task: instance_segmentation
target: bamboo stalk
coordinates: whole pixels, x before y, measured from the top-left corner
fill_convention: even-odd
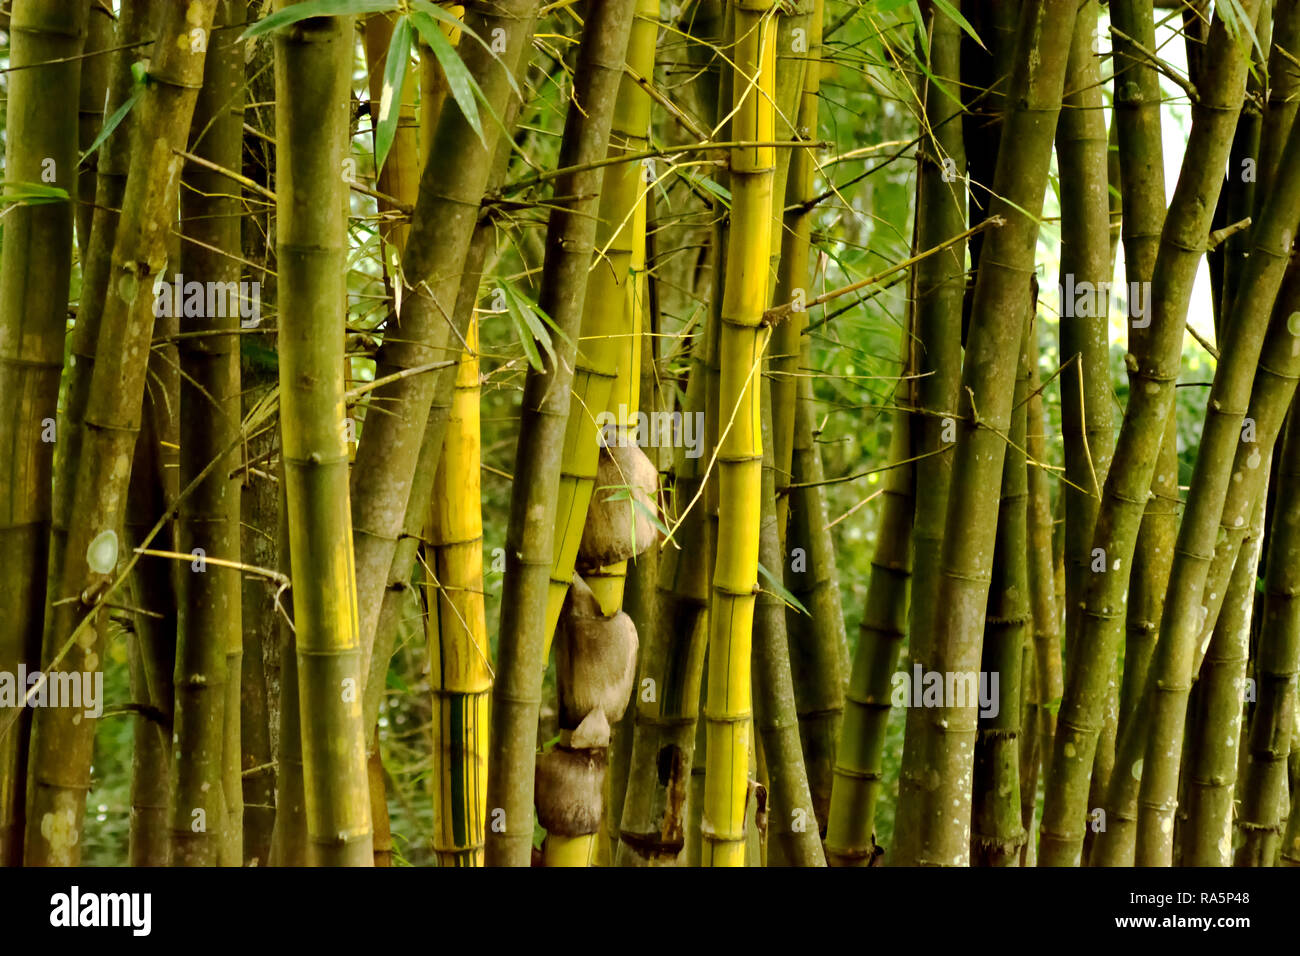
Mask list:
[[[309,863],[316,865],[372,866],[372,834],[361,700],[362,670],[347,488],[348,456],[344,433],[343,330],[346,317],[346,186],[344,176],[353,34],[350,16],[303,20],[276,35],[278,223],[277,240],[282,453],[287,495],[289,545],[292,556],[297,675]]]
[[[279,748],[281,666],[279,632],[282,620],[276,601],[276,585],[260,576],[245,575],[241,583],[243,647],[240,681],[240,714],[244,815],[244,865],[263,866],[269,865],[276,819]],[[278,461],[278,428],[264,428],[246,440],[240,472],[241,559],[250,566],[283,569],[279,546],[287,540],[279,536],[281,483],[274,478],[276,468],[254,469],[253,461]],[[255,206],[241,219],[243,258],[262,267],[261,309],[264,315],[275,308],[274,246],[271,241],[269,208]],[[240,371],[243,415],[248,415],[269,399],[268,392],[278,384],[278,369],[253,350],[241,350]],[[273,182],[274,146],[263,136],[274,120],[256,106],[246,114],[248,134],[245,141],[249,156],[245,166],[262,189]],[[246,95],[255,103],[270,103],[274,97],[273,50],[263,43],[246,64],[248,77]],[[274,349],[274,337],[262,340]]]
[[[781,432],[780,417],[788,403],[794,411],[790,482],[778,501],[788,500],[789,524],[786,532],[787,572],[790,590],[810,614],[786,613],[791,649],[791,665],[803,753],[819,830],[824,836],[828,825],[836,746],[844,705],[844,689],[847,679],[847,645],[835,561],[834,544],[827,526],[821,455],[815,440],[811,340],[803,333],[808,321],[805,312],[794,312],[776,328],[772,354],[774,431]],[[813,210],[805,204],[813,197],[816,156],[808,150],[796,150],[791,158],[785,194],[786,213],[782,225],[782,239],[775,301],[792,300],[795,288],[807,288],[813,277],[810,263]],[[823,4],[816,0],[808,26],[807,66],[796,125],[799,137],[815,137],[818,130]],[[788,351],[794,391],[790,391],[774,376]],[[783,451],[776,449],[778,488],[783,482]]]
[[[844,721],[836,754],[826,841],[827,859],[835,866],[872,866],[880,854],[874,839],[875,810],[884,778],[883,755],[886,728],[893,695],[900,648],[907,631],[907,610],[912,558],[908,546],[913,519],[912,478],[913,465],[907,463],[914,417],[899,413],[894,416],[888,459],[895,464],[886,475],[869,585],[845,701]]]
[[[1293,745],[1297,676],[1300,671],[1300,580],[1300,565],[1294,560],[1296,527],[1300,519],[1300,503],[1295,496],[1280,497],[1269,537],[1264,587],[1263,624],[1254,667],[1259,694],[1247,736],[1247,756],[1240,788],[1241,802],[1235,825],[1242,838],[1234,858],[1235,866],[1272,866],[1276,859],[1285,822],[1281,814],[1287,791],[1287,759]],[[1291,486],[1300,470],[1300,416],[1290,416],[1278,477],[1283,486]]]
[[[431,591],[428,624],[431,680],[435,705],[434,814],[437,825],[434,846],[440,866],[482,866],[486,816],[489,702],[492,679],[483,592],[480,481],[479,388],[477,324],[471,320],[467,349],[458,365],[456,388],[431,506],[431,565],[436,575],[436,593]]]
[[[178,615],[178,566],[173,560],[147,556],[134,570],[131,583],[132,604],[143,611],[135,615],[129,663],[132,698],[150,708],[150,714],[134,717],[131,777],[131,816],[127,858],[132,866],[171,866],[172,740],[174,721],[174,677]],[[150,387],[146,390],[141,434],[134,450],[130,490],[124,525],[131,546],[139,546],[161,515],[172,513],[179,488],[176,455],[168,452],[178,445],[180,380],[175,346],[155,348],[150,357]],[[175,550],[175,522],[165,530],[165,541],[170,550]],[[175,330],[178,322],[174,317],[160,317],[159,327]]]
[[[967,182],[990,188],[1002,121],[1001,107],[1015,39],[1004,30],[1009,16],[1014,22],[1014,10],[1005,4],[971,9],[989,43],[988,50],[964,44],[957,25],[935,7],[930,43],[931,73],[923,90],[929,145],[918,155],[918,209],[914,245],[918,250],[949,241],[965,227],[967,203],[972,224],[982,222],[990,211],[984,196],[966,188]],[[958,405],[958,391],[968,308],[973,288],[966,283],[965,245],[958,241],[937,257],[917,263],[913,278],[917,338],[909,347],[919,377],[912,386],[916,407],[911,455],[929,455],[915,465],[914,589],[905,624],[909,637],[908,658],[925,670],[931,658],[943,536],[953,455],[934,453],[951,448]],[[959,127],[955,90],[981,80],[989,93],[970,103]],[[976,275],[983,242],[978,232],[969,241],[972,271]],[[905,721],[914,737],[925,715],[918,709],[908,709]],[[895,832],[894,849],[915,834],[906,827]],[[874,679],[881,695],[886,692],[885,673]],[[873,733],[884,734],[885,722],[881,719]]]
[[[1196,714],[1189,716],[1192,728],[1186,777],[1186,821],[1182,824],[1183,866],[1229,866],[1232,860],[1233,806],[1242,728],[1243,703],[1257,571],[1262,545],[1264,521],[1264,502],[1258,500],[1247,542],[1239,554],[1221,616],[1216,625],[1200,671],[1194,703]]]
[[[816,98],[820,86],[822,15],[821,0],[799,0],[788,5],[779,20],[776,42],[774,140],[787,142],[803,139],[817,139]],[[796,423],[798,371],[802,356],[801,343],[806,316],[801,310],[796,321],[781,322],[774,331],[767,363],[773,397],[772,408],[777,517],[781,544],[786,543]],[[810,178],[816,157],[809,149],[790,148],[779,151],[773,181],[770,275],[775,277],[771,305],[791,305],[796,287],[802,290],[801,297],[806,301],[809,276],[806,260],[793,269],[781,267],[787,245],[787,217],[808,218],[812,210],[784,210],[811,197],[803,195],[793,202],[789,191],[796,177]]]
[[[1273,0],[1261,0],[1254,24],[1258,46],[1252,44],[1252,59],[1247,81],[1247,88],[1228,161],[1228,175],[1220,197],[1218,214],[1224,225],[1238,222],[1254,215],[1252,226],[1234,233],[1207,255],[1211,261],[1218,258],[1221,278],[1215,318],[1216,339],[1222,336],[1225,316],[1235,300],[1247,257],[1251,250],[1251,228],[1259,223],[1259,214],[1266,199],[1256,184],[1259,178],[1258,161],[1262,157],[1261,146],[1266,60],[1271,44],[1272,12]]]
[[[771,198],[776,152],[770,147],[732,150],[730,166],[732,209],[719,345],[718,532],[710,611],[705,719],[708,742],[702,824],[702,866],[743,866],[752,710],[750,661],[758,562],[762,451],[759,391],[761,364],[769,335],[761,323],[769,292],[767,278],[771,239]],[[732,5],[735,27],[732,134],[738,141],[766,142],[773,139],[776,19],[767,0],[737,0]]]
[[[283,613],[278,618],[278,640],[281,667],[276,789],[276,809],[269,862],[276,867],[301,867],[309,864],[309,837],[306,813],[298,660],[291,591],[276,598]],[[288,525],[289,519],[282,455],[279,487],[280,493],[277,528],[277,553],[280,559],[279,571],[292,581],[293,565]]]
[[[1065,96],[1056,140],[1061,195],[1060,338],[1060,394],[1064,466],[1066,594],[1065,645],[1068,656],[1081,623],[1080,610],[1083,587],[1093,562],[1091,546],[1099,499],[1114,446],[1109,361],[1109,288],[1112,272],[1110,267],[1107,142],[1098,59],[1092,47],[1097,28],[1099,3],[1089,0],[1080,9],[1070,49]]]
[[[91,0],[84,47],[85,55],[81,63],[78,130],[78,152],[85,156],[99,134],[105,117],[104,109],[113,59],[106,51],[115,45],[116,18],[109,0]],[[95,192],[97,188],[99,155],[97,150],[80,162],[77,182],[76,233],[79,260],[85,265],[93,225]]]
[[[227,452],[222,463],[180,505],[177,548],[196,557],[179,575],[175,729],[173,859],[179,865],[236,865],[242,861],[242,795],[238,676],[242,657],[240,572],[207,563],[207,556],[239,563],[239,481],[234,476],[236,454]],[[240,386],[237,337],[243,293],[213,314],[205,313],[182,323],[184,330],[218,333],[180,339],[180,484],[187,485],[234,441],[240,429]],[[246,3],[219,3],[193,122],[195,155],[232,169],[241,163],[243,114],[243,47],[237,38],[246,16]],[[182,244],[177,271],[194,281],[238,289],[239,199],[217,173],[191,164],[182,171],[181,196],[182,228],[190,241]]]
[[[826,866],[803,755],[786,627],[786,603],[780,595],[764,587],[756,599],[753,659],[754,673],[754,721],[767,770],[769,798],[768,807],[768,865]],[[770,385],[763,417],[764,451],[761,496],[760,562],[776,580],[782,581],[785,562],[781,546],[776,501]]]
[[[1022,726],[1021,718],[1022,664],[1030,615],[1028,580],[1028,481],[1025,446],[1030,368],[1038,353],[1031,345],[1035,325],[1037,298],[1034,294],[1025,312],[1025,328],[1015,386],[1015,396],[1002,477],[997,532],[981,662],[981,682],[986,681],[996,711],[979,715],[972,789],[971,862],[981,866],[1016,866],[1020,861],[1021,848],[1028,838],[1022,823],[1020,753]],[[997,675],[996,691],[992,682]]]
[[[707,638],[709,526],[703,507],[697,506],[683,516],[673,514],[677,547],[669,545],[661,557],[657,586],[655,627],[639,631],[641,641],[629,782],[620,824],[619,866],[677,864],[687,840],[687,804],[695,762],[696,730]],[[693,502],[703,483],[704,455],[692,459],[682,447],[675,452],[670,500]],[[694,416],[702,409],[706,385],[704,336],[697,336],[682,414]]]

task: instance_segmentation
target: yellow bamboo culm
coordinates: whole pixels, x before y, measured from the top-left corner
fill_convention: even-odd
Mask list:
[[[611,410],[620,422],[634,410],[629,403],[623,415],[611,398],[626,360],[628,373],[634,381],[639,373],[639,344],[630,352],[628,344],[639,340],[628,298],[638,298],[636,276],[644,271],[645,218],[644,200],[650,188],[644,164],[632,160],[607,167],[599,207],[595,257],[589,277],[564,448],[557,504],[557,522],[546,626],[547,654],[574,570],[599,463],[602,414]],[[638,83],[625,75],[621,83],[612,123],[608,156],[612,158],[645,151],[649,137],[651,99]],[[629,42],[628,65],[643,77],[652,76],[658,27],[659,0],[639,0]]]
[[[431,685],[434,697],[433,781],[435,830],[434,848],[440,866],[483,866],[484,858],[490,689],[492,684],[483,590],[482,520],[480,482],[480,380],[477,350],[477,323],[471,319],[466,336],[467,350],[460,355],[442,455],[432,494],[429,565],[436,576],[436,592],[430,591],[428,633]]]
[[[646,224],[648,195],[637,204],[632,223],[633,242],[630,260],[630,278],[624,285],[625,332],[620,336],[616,375],[607,409],[613,419],[610,429],[617,444],[631,444],[638,440],[637,417],[640,398],[640,373],[646,289]],[[606,614],[611,615],[622,607],[628,562],[623,561],[588,572],[583,576]]]
[[[745,823],[752,721],[751,676],[752,631],[758,572],[762,454],[760,402],[761,365],[770,332],[761,322],[768,296],[772,220],[771,203],[775,165],[774,147],[734,147],[731,153],[732,206],[721,317],[720,352],[718,483],[718,534],[709,627],[707,689],[705,713],[707,752],[702,826],[702,866],[745,866]],[[774,134],[775,12],[769,0],[734,0],[735,70],[732,125],[735,142],[771,142]]]

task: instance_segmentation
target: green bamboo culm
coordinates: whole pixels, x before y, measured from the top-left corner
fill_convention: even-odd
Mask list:
[[[1244,775],[1240,785],[1240,807],[1235,824],[1241,839],[1233,859],[1235,866],[1273,866],[1277,856],[1284,820],[1282,812],[1287,795],[1287,761],[1295,731],[1297,677],[1300,673],[1300,562],[1294,560],[1300,548],[1300,496],[1291,495],[1279,500],[1279,511],[1273,515],[1265,573],[1263,619],[1254,670],[1258,690],[1257,701],[1248,731]],[[1290,415],[1278,477],[1289,488],[1300,478],[1300,415]]]
[[[1093,45],[1098,23],[1099,3],[1088,0],[1080,8],[1070,49],[1065,96],[1056,138],[1061,197],[1060,334],[1060,393],[1064,463],[1066,596],[1065,645],[1067,657],[1080,625],[1079,609],[1082,587],[1092,563],[1091,544],[1100,495],[1114,446],[1108,343],[1110,266],[1107,155],[1108,136],[1103,112],[1100,71]]]
[[[999,151],[990,214],[1004,221],[985,235],[972,307],[952,478],[945,529],[930,670],[977,682],[997,522],[997,504],[1026,307],[1030,299],[1034,251],[1077,5],[1067,2],[1029,2],[1022,5],[1002,138],[1017,148]],[[900,786],[896,864],[964,865],[969,861],[971,782],[977,724],[976,702],[968,692],[961,701],[956,693],[944,706],[929,709],[906,736]]]
[[[368,866],[374,864],[362,713],[361,671],[349,501],[343,377],[347,260],[345,160],[347,156],[353,25],[350,17],[318,17],[300,21],[276,34],[277,240],[282,451],[286,485],[295,618],[297,676],[309,862],[315,865]],[[278,10],[293,5],[280,0]]]
[[[1113,42],[1118,64],[1114,84],[1116,150],[1123,209],[1120,237],[1124,247],[1131,352],[1140,356],[1153,339],[1142,331],[1148,323],[1151,282],[1165,214],[1165,194],[1161,132],[1161,93],[1155,67],[1134,45],[1148,49],[1154,44],[1155,26],[1150,0],[1113,0],[1109,11],[1118,33]],[[1169,415],[1150,485],[1150,495],[1139,527],[1130,579],[1117,733],[1122,733],[1135,711],[1156,641],[1177,533],[1179,501],[1176,415]],[[1098,809],[1105,799],[1089,799],[1091,806]],[[1093,783],[1089,797],[1098,791]]]
[[[167,239],[175,220],[175,180],[180,166],[172,150],[184,147],[201,78],[216,0],[196,0],[186,5],[165,5],[157,32],[157,49],[150,66],[151,80],[136,106],[136,126],[118,232],[109,261],[93,369],[85,391],[84,434],[74,455],[65,448],[55,467],[56,508],[42,650],[42,670],[100,671],[107,617],[103,604],[114,584],[129,475],[128,462],[139,431],[148,351],[154,327],[152,284],[167,259]],[[27,865],[74,865],[80,860],[80,837],[93,753],[95,721],[70,708],[43,708],[33,716],[24,856]]]
[[[0,446],[8,450],[0,467],[0,545],[15,563],[0,583],[0,617],[5,623],[0,639],[0,671],[15,675],[21,665],[30,671],[38,670],[45,595],[45,574],[52,504],[50,489],[72,257],[74,202],[67,200],[43,203],[18,203],[5,218],[5,239],[0,257]],[[87,14],[85,0],[18,0],[12,5],[6,118],[5,193],[19,192],[24,184],[50,186],[76,194],[77,115],[65,106],[77,97]],[[22,861],[29,708],[0,707],[0,866],[18,865]]]
[[[979,716],[973,779],[971,865],[994,866],[1018,866],[1026,834],[1022,821],[1020,754],[1022,728],[1021,711],[1021,671],[1030,616],[1027,535],[1028,481],[1026,455],[1027,406],[1031,362],[1037,359],[1037,349],[1030,347],[1035,328],[1036,294],[1028,305],[1006,455],[1004,461],[996,543],[981,663],[981,682],[987,681],[989,708]]]
[[[809,81],[820,87],[821,9],[813,0],[796,0],[784,6],[778,21],[774,84],[774,141],[785,142],[815,137],[815,117],[812,132],[801,132]],[[805,323],[786,320],[775,327],[767,361],[767,374],[772,384],[772,410],[777,519],[781,545],[786,546],[790,502],[788,490],[792,473],[800,344]],[[800,297],[807,297],[805,270],[782,270],[781,263],[786,246],[787,197],[792,176],[803,172],[795,167],[800,155],[811,150],[793,147],[778,150],[773,180],[770,278],[773,278],[771,305],[795,305],[793,288],[805,288]],[[804,156],[803,160],[815,160],[815,156]]]
[[[131,603],[142,611],[136,614],[128,661],[132,699],[147,705],[152,711],[134,718],[131,760],[131,806],[128,857],[130,866],[171,866],[171,769],[175,656],[178,610],[176,590],[178,564],[170,558],[144,557],[133,571],[130,591]],[[167,415],[167,397],[155,403],[147,392],[141,434],[135,449],[125,526],[130,546],[139,546],[160,515],[169,511],[178,487],[168,481],[162,443],[176,438],[174,424],[180,410],[171,404],[172,415]],[[167,361],[160,349],[151,356],[155,374]],[[163,533],[164,547],[174,551],[174,526]]]
[[[240,501],[235,452],[226,452],[222,462],[180,505],[177,551],[193,556],[179,574],[175,725],[173,860],[177,865],[211,865],[242,860],[242,794],[239,722],[239,679],[242,650],[240,571],[208,562],[208,558],[238,563]],[[236,293],[211,315],[184,320],[180,331],[212,334],[180,337],[180,484],[187,487],[222,451],[233,447],[241,423],[237,330],[243,313],[253,306]],[[242,158],[243,45],[238,39],[246,11],[244,2],[220,0],[205,66],[204,84],[195,107],[192,153],[227,169],[238,168]],[[182,172],[181,199],[182,228],[186,238],[176,270],[187,281],[220,283],[219,289],[239,289],[239,200],[218,172],[190,163]],[[181,303],[164,278],[160,293],[178,316]]]
[[[545,661],[545,626],[558,485],[576,349],[595,241],[596,214],[605,168],[590,165],[604,159],[635,8],[635,0],[598,0],[589,7],[579,48],[572,106],[567,113],[558,165],[567,171],[555,179],[555,196],[568,197],[550,215],[538,306],[560,332],[554,354],[540,370],[530,368],[524,386],[506,543],[507,564],[502,593],[497,675],[493,690],[492,721],[489,738],[495,742],[489,758],[488,815],[493,822],[486,836],[485,862],[490,866],[529,866],[532,846],[535,743]]]
[[[886,727],[891,708],[900,648],[907,632],[907,612],[913,558],[907,545],[914,525],[913,465],[907,463],[911,442],[910,428],[917,419],[903,412],[895,413],[891,432],[888,459],[893,465],[885,475],[878,529],[864,610],[846,696],[845,714],[835,761],[826,842],[827,861],[834,866],[874,866],[880,853],[875,842],[875,814],[884,779],[883,766]]]
[[[768,865],[803,866],[826,866],[804,761],[789,652],[785,599],[765,586],[756,599],[753,657],[754,677],[754,722],[767,770],[768,804]],[[771,383],[767,383],[762,419],[764,444],[761,502],[760,561],[777,582],[784,580],[784,565],[776,506],[774,451],[772,442]]]
[[[1189,715],[1189,763],[1184,769],[1186,820],[1181,823],[1182,861],[1187,866],[1229,866],[1232,860],[1233,811],[1238,770],[1252,614],[1254,608],[1258,565],[1262,548],[1265,508],[1262,498],[1257,504],[1245,547],[1240,551],[1221,613],[1205,654],[1192,704],[1196,712]]]
[[[84,47],[84,57],[81,64],[78,129],[78,150],[85,158],[79,164],[77,191],[76,236],[79,260],[85,262],[93,227],[95,193],[97,188],[99,150],[86,154],[99,135],[106,117],[104,107],[114,59],[109,51],[115,46],[116,18],[111,0],[91,0]]]
[[[718,347],[720,367],[718,410],[718,530],[710,609],[705,717],[707,744],[701,861],[704,866],[743,866],[745,858],[745,830],[752,720],[751,659],[755,597],[758,573],[762,453],[760,402],[763,357],[771,332],[761,324],[769,295],[771,200],[776,161],[773,147],[739,147],[732,149],[730,166],[732,205]],[[735,23],[732,135],[737,142],[771,143],[775,124],[774,107],[776,17],[771,4],[763,0],[736,0],[732,6]]]

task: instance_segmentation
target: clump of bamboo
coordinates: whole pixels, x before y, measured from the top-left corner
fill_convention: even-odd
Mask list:
[[[1130,392],[1093,535],[1094,555],[1099,547],[1106,562],[1103,571],[1088,576],[1084,592],[1083,623],[1072,651],[1046,792],[1041,835],[1041,862],[1050,865],[1077,865],[1082,851],[1090,776],[1124,623],[1123,602],[1130,578],[1130,566],[1174,400],[1174,386],[1180,369],[1182,334],[1196,269],[1220,187],[1235,119],[1245,87],[1245,58],[1219,18],[1211,39],[1212,60],[1193,109],[1193,122],[1184,169],[1168,211],[1152,269],[1145,327],[1133,329],[1129,361]],[[1105,810],[1107,830],[1099,834],[1093,852],[1107,854],[1125,825],[1110,796],[1133,781],[1132,760],[1122,761],[1125,734],[1121,734]],[[1151,205],[1159,200],[1154,195],[1136,190],[1125,197],[1126,216],[1152,229],[1150,215],[1137,219],[1141,196]],[[1119,129],[1122,160],[1128,155],[1128,142],[1145,144],[1144,156],[1157,155],[1158,137],[1133,138],[1123,124]],[[1146,165],[1122,175],[1125,191],[1144,182]],[[1152,74],[1143,79],[1143,102],[1157,95]],[[1141,233],[1136,230],[1125,249],[1131,249]]]
[[[167,260],[166,237],[174,224],[174,182],[180,165],[172,150],[183,148],[199,87],[216,0],[196,0],[183,5],[165,5],[150,69],[152,79],[136,107],[137,130],[120,217],[120,230],[112,247],[93,371],[85,394],[85,432],[78,449],[59,460],[55,482],[69,506],[52,555],[46,597],[47,608],[41,656],[43,670],[57,669],[94,673],[100,670],[106,614],[102,604],[115,582],[120,529],[128,487],[130,455],[139,429],[148,350],[154,326],[152,282]],[[24,857],[30,865],[70,865],[78,862],[85,793],[89,786],[95,721],[70,708],[39,709],[33,717]]]
[[[1018,148],[999,151],[990,211],[1005,223],[986,234],[973,302],[943,547],[930,669],[945,675],[977,674],[996,529],[998,489],[1012,409],[1013,387],[1033,269],[1033,250],[1047,177],[1075,11],[1074,5],[1032,1],[1022,6],[1002,139]],[[899,864],[963,865],[969,860],[971,779],[977,723],[975,701],[952,701],[928,711],[906,737],[899,803]]]
[[[1267,319],[1282,280],[1300,212],[1300,127],[1293,126],[1282,155],[1272,196],[1252,237],[1252,251],[1245,264],[1231,312],[1225,317],[1222,359],[1217,365],[1186,508],[1180,528],[1158,643],[1145,694],[1150,704],[1139,804],[1137,864],[1167,865],[1172,855],[1172,825],[1187,697],[1195,673],[1201,630],[1201,599],[1232,474],[1231,463],[1243,436],[1242,421],[1247,410],[1251,385],[1269,325]]]
[[[70,200],[15,206],[6,217],[0,272],[0,442],[7,450],[0,475],[0,545],[15,564],[0,584],[0,615],[6,623],[0,641],[0,671],[16,674],[20,664],[33,672],[39,665],[51,503],[50,487],[72,255],[74,203]],[[8,193],[26,184],[51,186],[76,195],[77,121],[75,113],[59,107],[77,97],[87,8],[83,0],[20,0],[13,5],[6,124],[5,179]],[[23,805],[30,709],[0,707],[0,866],[22,862]]]

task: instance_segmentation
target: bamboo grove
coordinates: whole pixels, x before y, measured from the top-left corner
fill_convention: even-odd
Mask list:
[[[11,0],[0,5],[4,170],[0,210],[0,793],[0,862],[7,866],[1300,866],[1300,414],[1291,414],[1300,377],[1300,0]]]

